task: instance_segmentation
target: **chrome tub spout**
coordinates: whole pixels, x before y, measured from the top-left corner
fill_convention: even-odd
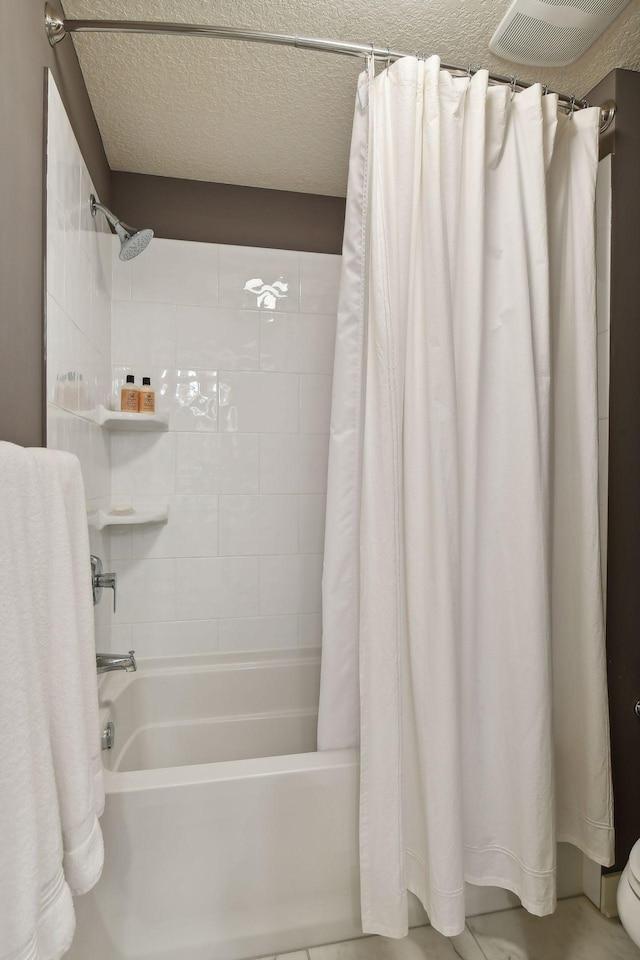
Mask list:
[[[96,653],[96,659],[97,673],[99,674],[119,670],[124,670],[127,672],[133,672],[137,670],[137,665],[135,657],[135,651],[131,650],[127,655]]]

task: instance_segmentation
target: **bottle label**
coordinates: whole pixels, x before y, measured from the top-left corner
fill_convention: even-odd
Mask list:
[[[128,412],[138,412],[138,391],[125,388],[122,389],[121,396],[121,410]]]
[[[140,391],[139,398],[139,408],[140,412],[151,413],[155,413],[155,393],[152,391],[146,391],[144,392]]]

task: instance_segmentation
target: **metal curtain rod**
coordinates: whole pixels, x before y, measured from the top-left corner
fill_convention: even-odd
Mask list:
[[[387,48],[377,47],[373,44],[361,44],[298,36],[278,34],[228,27],[182,23],[127,20],[103,20],[65,19],[48,1],[45,5],[45,27],[50,44],[54,46],[70,33],[119,33],[180,36],[235,40],[279,45],[362,58],[372,57],[376,60],[387,62],[410,56],[421,56],[417,52],[412,54]],[[611,125],[615,116],[616,106],[613,101],[607,101],[601,106],[600,133],[604,133]],[[557,94],[561,106],[569,113],[588,107],[588,102],[566,94]],[[490,83],[511,86],[513,90],[529,88],[534,85],[511,77],[489,74]],[[465,68],[442,64],[441,68],[459,77],[475,74],[478,68],[469,67]],[[545,92],[553,92],[545,87]]]

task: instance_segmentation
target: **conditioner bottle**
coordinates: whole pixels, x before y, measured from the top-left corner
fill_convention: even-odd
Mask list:
[[[151,414],[155,413],[155,392],[151,387],[151,382],[150,377],[143,377],[142,386],[138,395],[138,412],[143,413]]]
[[[135,380],[133,375],[126,375],[126,383],[121,390],[121,411],[128,412],[138,412],[138,391],[135,385]]]

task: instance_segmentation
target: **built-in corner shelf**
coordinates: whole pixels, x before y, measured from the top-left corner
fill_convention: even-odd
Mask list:
[[[168,430],[168,416],[164,414],[157,414],[135,413],[109,410],[101,404],[94,413],[93,418],[98,425],[110,430],[133,431],[146,432],[155,431],[159,432]]]
[[[162,523],[168,522],[168,504],[141,504],[134,508],[134,512],[126,514],[114,513],[107,509],[100,509],[93,516],[90,521],[96,529],[100,530],[110,526],[123,526]]]

